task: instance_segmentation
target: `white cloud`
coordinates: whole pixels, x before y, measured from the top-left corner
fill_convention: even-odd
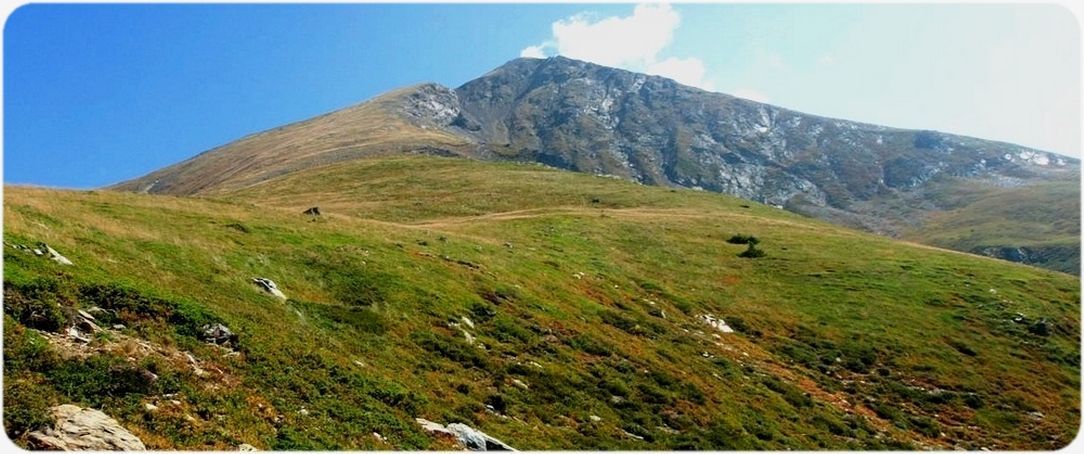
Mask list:
[[[740,88],[732,91],[733,96],[763,103],[767,103],[770,102],[770,98],[765,94],[758,90],[750,88]]]
[[[631,15],[623,17],[617,16],[598,18],[586,13],[582,13],[552,23],[552,40],[524,48],[520,56],[538,58],[554,54],[604,65],[669,77],[686,84],[711,90],[712,84],[705,79],[705,67],[700,59],[692,57],[681,58],[671,57],[660,59],[660,54],[672,43],[674,32],[680,26],[681,16],[668,4],[642,4],[635,7]]]
[[[546,56],[544,50],[545,44],[541,45],[535,46],[529,46],[523,49],[520,54],[520,57],[525,58],[545,58]]]
[[[701,88],[707,90],[713,90],[714,86],[711,82],[705,79],[706,70],[701,60],[694,58],[677,58],[671,57],[659,62],[649,65],[645,71],[649,74],[657,75],[670,78],[680,83]]]

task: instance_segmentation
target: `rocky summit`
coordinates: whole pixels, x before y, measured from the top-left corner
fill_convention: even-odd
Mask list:
[[[679,84],[673,80],[606,67],[562,57],[542,59],[519,58],[455,89],[429,83],[397,90],[353,107],[248,137],[116,187],[120,189],[177,194],[212,193],[262,181],[296,170],[378,154],[409,152],[492,160],[532,161],[563,169],[624,178],[644,184],[692,188],[729,194],[852,227],[969,252],[1040,265],[1072,273],[1079,273],[1079,161],[1062,155],[1009,144],[925,130],[908,130],[821,117]],[[1077,208],[1059,205],[1053,214],[1063,222],[1052,233],[1001,235],[989,220],[975,220],[965,209],[976,200],[1000,196],[1013,199],[1003,213],[1013,219],[1051,223],[1022,213],[1030,206],[1075,203]],[[939,220],[951,217],[954,225],[968,224],[966,233],[946,236]],[[983,193],[972,200],[946,200],[945,195],[963,191]],[[1052,186],[1067,198],[1044,197]],[[1027,254],[1005,253],[1025,249]]]

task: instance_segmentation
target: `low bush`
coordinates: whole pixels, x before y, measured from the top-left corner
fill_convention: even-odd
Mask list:
[[[738,257],[745,258],[758,258],[763,257],[767,254],[762,250],[757,248],[755,243],[748,243],[748,246],[746,250],[738,254]]]
[[[750,235],[737,234],[730,237],[727,242],[731,244],[749,244],[754,245],[759,243],[760,241],[757,237]]]

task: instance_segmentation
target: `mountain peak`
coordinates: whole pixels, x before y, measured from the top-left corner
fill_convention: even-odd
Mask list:
[[[937,195],[946,185],[963,184],[1013,188],[1053,181],[1077,181],[1079,160],[1014,145],[929,131],[904,130],[811,115],[689,87],[667,79],[558,56],[542,59],[516,58],[454,89],[427,82],[390,92],[363,104],[247,138],[119,187],[178,193],[198,193],[251,184],[305,168],[377,154],[413,152],[468,156],[479,159],[537,162],[563,169],[622,178],[645,184],[691,188],[730,194],[853,227],[896,236],[915,228],[929,213],[949,208]]]

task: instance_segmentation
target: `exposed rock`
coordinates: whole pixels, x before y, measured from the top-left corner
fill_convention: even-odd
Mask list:
[[[589,418],[592,422],[599,422],[603,419],[602,418],[596,415],[590,415]]]
[[[67,329],[67,334],[69,338],[78,342],[84,343],[88,343],[92,340],[76,327],[72,326]]]
[[[148,411],[152,412],[157,410],[158,408],[157,406],[150,403],[145,403],[144,406],[145,410]]]
[[[513,385],[514,385],[522,389],[527,390],[529,389],[528,385],[524,382],[518,379],[512,379],[511,381]]]
[[[465,316],[461,318],[464,323],[472,329],[476,328],[472,320]]]
[[[453,423],[446,426],[421,418],[416,418],[417,423],[422,426],[422,429],[431,434],[451,436],[453,437],[468,450],[477,451],[517,451],[503,442],[481,431],[460,423]]]
[[[145,450],[145,446],[140,439],[132,434],[113,419],[98,410],[86,409],[74,405],[66,404],[50,408],[50,412],[56,421],[53,427],[30,433],[27,439],[35,449],[70,451],[75,450],[114,451]]]
[[[711,314],[702,314],[698,317],[710,326],[717,329],[723,333],[732,333],[735,331],[729,326],[728,326],[724,320],[720,318],[718,318]]]
[[[81,310],[77,310],[77,314],[82,317],[92,322],[96,321],[95,317],[86,311],[79,309]]]
[[[452,435],[452,432],[447,430],[444,425],[427,420],[423,418],[416,418],[416,422],[422,427],[422,429],[429,433],[442,434],[447,434]]]
[[[252,445],[246,443],[242,443],[242,444],[238,446],[238,451],[258,451],[258,449]]]
[[[284,300],[287,299],[286,295],[281,292],[273,281],[269,279],[258,277],[251,279],[255,284],[259,286],[266,292],[276,297]]]
[[[39,243],[39,249],[44,253],[38,255],[48,255],[49,258],[58,263],[62,265],[73,265],[73,263],[67,258],[62,255],[54,249],[44,243]]]
[[[314,217],[321,216],[321,213],[319,207],[315,206],[304,211],[303,214],[309,215]]]
[[[224,325],[220,323],[216,323],[202,326],[202,340],[216,344],[225,344],[237,340],[237,335]]]

